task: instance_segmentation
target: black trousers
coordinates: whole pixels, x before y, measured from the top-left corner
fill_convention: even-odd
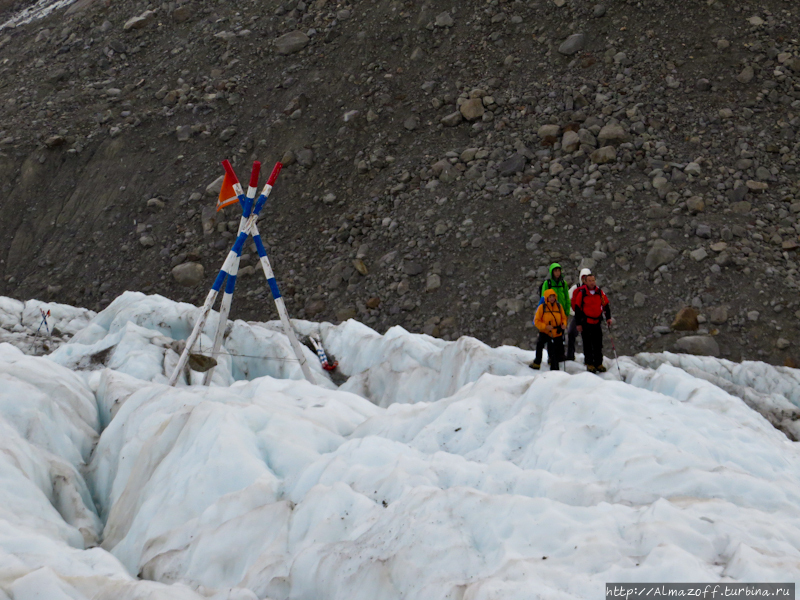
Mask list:
[[[544,346],[547,346],[550,368],[552,370],[559,370],[559,363],[563,361],[563,335],[553,338],[541,331],[537,340],[535,360],[534,362],[541,365]]]
[[[582,338],[584,349],[584,363],[588,366],[601,366],[603,362],[602,345],[602,329],[600,323],[592,324],[583,324],[582,331]]]
[[[575,360],[575,346],[576,338],[578,334],[577,327],[577,321],[574,317],[570,322],[567,332],[567,337],[566,360]]]

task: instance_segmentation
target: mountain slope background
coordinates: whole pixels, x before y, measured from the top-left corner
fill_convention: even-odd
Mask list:
[[[490,342],[529,346],[538,287],[551,260],[561,262],[571,283],[582,265],[595,269],[619,320],[616,343],[621,353],[673,349],[685,333],[669,329],[678,309],[691,305],[700,313],[695,351],[794,365],[800,310],[798,298],[800,73],[799,16],[789,1],[675,3],[655,1],[408,2],[145,2],[78,0],[28,24],[15,19],[30,3],[0,2],[0,187],[0,294],[21,298],[38,297],[100,310],[127,288],[197,303],[204,297],[236,233],[238,207],[215,214],[213,183],[222,173],[219,162],[228,157],[246,182],[252,160],[287,164],[259,224],[293,317],[338,321],[354,317],[381,331],[395,324],[452,340],[465,333]],[[247,249],[231,317],[266,320],[275,314],[253,247]]]

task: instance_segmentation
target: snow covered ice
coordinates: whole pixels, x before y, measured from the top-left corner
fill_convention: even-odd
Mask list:
[[[353,320],[337,325],[294,321],[300,336],[318,335],[348,380],[337,387],[308,349],[316,383],[306,383],[279,323],[231,323],[211,386],[201,387],[202,373],[192,373],[173,389],[165,385],[199,308],[129,291],[98,315],[66,306],[56,310],[59,332],[47,357],[31,339],[38,322],[24,316],[28,304],[0,298],[0,322],[6,342],[0,348],[0,600],[73,599],[473,600],[603,597],[605,582],[690,582],[715,581],[800,582],[800,448],[800,372],[787,368],[665,353],[623,357],[603,375],[529,370],[534,353],[508,347],[491,348],[471,338],[448,342],[394,328],[382,335]],[[218,317],[211,315],[199,344],[208,353]]]

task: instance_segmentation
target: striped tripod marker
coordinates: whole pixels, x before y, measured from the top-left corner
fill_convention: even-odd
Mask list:
[[[178,363],[169,380],[169,385],[174,386],[187,363],[189,354],[204,326],[216,298],[225,282],[225,288],[212,350],[212,356],[215,360],[220,350],[235,287],[242,250],[248,238],[252,235],[258,252],[261,265],[275,302],[285,333],[289,340],[304,376],[309,382],[314,383],[314,378],[293,328],[256,224],[259,213],[267,201],[282,167],[280,161],[276,164],[258,199],[254,202],[260,165],[258,162],[254,163],[247,194],[245,194],[229,162],[225,160],[222,165],[234,182],[233,186],[242,208],[242,215],[236,240],[210,290],[197,321]],[[204,374],[203,385],[210,385],[213,372],[213,368]]]

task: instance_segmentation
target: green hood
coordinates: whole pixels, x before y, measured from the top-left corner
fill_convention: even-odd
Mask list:
[[[561,269],[562,268],[560,264],[558,263],[552,263],[549,268],[549,275],[550,279],[553,279],[553,270],[557,268]],[[563,268],[562,270],[562,279],[563,277]]]

